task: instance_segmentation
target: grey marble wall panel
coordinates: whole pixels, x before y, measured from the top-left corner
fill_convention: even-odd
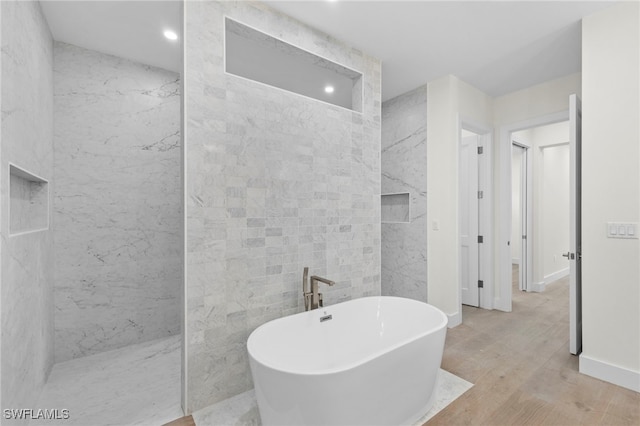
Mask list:
[[[180,101],[179,78],[175,73],[62,43],[56,42],[54,54],[55,181],[54,218],[56,256],[55,308],[56,362],[175,334],[180,331],[181,279],[181,204]]]
[[[382,295],[406,297],[427,302],[427,216],[426,170],[427,140],[427,88],[424,86],[383,103],[382,108],[382,194],[410,192],[410,214],[409,223],[382,223]]]
[[[2,408],[33,408],[53,363],[53,238],[51,230],[9,236],[9,163],[13,163],[51,182],[53,158],[52,139],[53,130],[52,117],[53,84],[52,79],[52,38],[37,1],[2,1],[1,30],[2,34],[1,67],[2,88],[1,97],[1,125],[2,141],[0,157],[1,178],[1,296],[1,322],[2,340],[1,369],[2,373],[1,390]],[[3,425],[15,422],[3,419]]]
[[[252,388],[245,341],[253,329],[267,321],[304,310],[301,283],[303,266],[309,266],[312,273],[336,280],[336,286],[322,289],[327,304],[380,293],[380,62],[257,2],[186,2],[186,102],[187,338],[187,411],[191,412]],[[363,114],[347,110],[225,73],[223,66],[223,19],[224,15],[318,55],[363,73]]]

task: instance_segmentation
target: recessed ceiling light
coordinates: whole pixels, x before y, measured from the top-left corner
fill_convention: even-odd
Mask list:
[[[325,93],[327,93],[329,94],[334,92],[334,87],[330,85],[326,85],[324,89]]]
[[[164,33],[163,33],[166,38],[170,40],[177,40],[178,36],[177,35],[174,31],[170,30],[165,30]]]

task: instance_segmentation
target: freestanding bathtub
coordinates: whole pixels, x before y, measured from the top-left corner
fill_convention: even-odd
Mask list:
[[[432,405],[437,376],[443,353],[447,321],[445,314],[433,306],[410,299],[394,297],[365,297],[274,320],[259,327],[250,335],[247,344],[256,397],[263,425],[396,425],[412,424],[428,411]]]

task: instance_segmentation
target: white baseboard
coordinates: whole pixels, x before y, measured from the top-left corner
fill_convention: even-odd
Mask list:
[[[447,327],[449,328],[453,328],[461,324],[462,324],[462,318],[461,309],[459,312],[452,314],[447,314],[448,319],[448,323]]]
[[[541,282],[536,282],[532,283],[531,288],[527,291],[534,292],[544,292],[544,291],[546,287],[546,281],[539,281]]]
[[[570,273],[570,268],[568,267],[553,273],[545,276],[544,278],[544,282],[545,284],[549,284],[557,280],[565,277],[569,275]]]
[[[631,370],[603,362],[589,357],[583,354],[579,355],[579,372],[596,378],[640,393],[640,372]]]

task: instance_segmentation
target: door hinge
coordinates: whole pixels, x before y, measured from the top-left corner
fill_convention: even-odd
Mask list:
[[[478,236],[478,243],[483,243],[483,236]]]
[[[483,148],[482,146],[478,146],[477,149],[477,153],[479,154],[483,154]]]
[[[478,191],[478,199],[483,199],[483,191]]]
[[[483,280],[478,280],[478,288],[482,288],[484,287],[484,283]]]

